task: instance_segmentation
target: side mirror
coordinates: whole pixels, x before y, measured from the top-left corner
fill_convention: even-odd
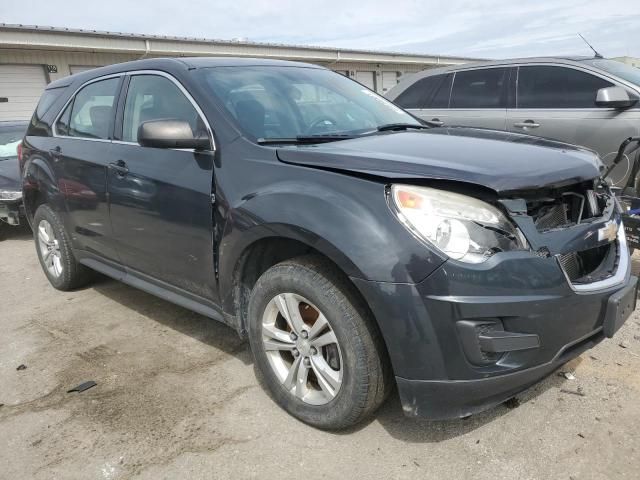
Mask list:
[[[144,122],[138,127],[138,142],[141,146],[159,148],[180,148],[200,150],[206,150],[211,148],[211,143],[208,136],[195,136],[188,122],[180,120],[164,119]]]
[[[639,98],[638,96],[619,86],[615,86],[611,87],[602,88],[597,91],[596,104],[598,107],[621,108],[628,108],[633,106],[638,102]]]

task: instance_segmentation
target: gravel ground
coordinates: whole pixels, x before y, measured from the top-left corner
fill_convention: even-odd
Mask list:
[[[114,281],[101,278],[85,289],[70,293],[54,291],[41,273],[28,229],[15,229],[1,242],[0,288],[3,304],[0,314],[0,456],[0,479],[64,479],[287,478],[366,478],[591,479],[638,478],[640,466],[640,318],[637,311],[613,340],[607,340],[561,369],[575,374],[575,380],[554,374],[519,397],[519,401],[464,420],[437,423],[403,418],[397,395],[393,395],[373,419],[348,432],[328,433],[315,430],[288,416],[271,401],[256,382],[249,350],[232,329]],[[85,380],[94,380],[99,385],[82,393],[65,393]],[[640,271],[640,257],[636,256],[634,268]],[[562,391],[582,392],[583,396]]]

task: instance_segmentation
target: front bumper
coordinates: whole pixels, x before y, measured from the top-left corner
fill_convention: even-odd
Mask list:
[[[568,279],[555,257],[541,258],[530,252],[505,252],[475,266],[448,260],[420,284],[394,284],[353,279],[368,302],[380,325],[394,370],[405,414],[436,419],[464,417],[501,403],[544,377],[564,363],[605,338],[605,323],[611,315],[610,299],[619,297],[620,293],[633,291],[624,298],[636,297],[637,278],[630,275],[630,262],[621,262],[615,284],[602,283],[600,288],[588,291],[577,289]],[[479,333],[468,336],[468,324],[477,325],[480,332],[486,325],[499,326],[498,330],[530,338],[536,337],[535,346],[488,353],[482,351]],[[628,255],[626,245],[622,244],[620,255]]]

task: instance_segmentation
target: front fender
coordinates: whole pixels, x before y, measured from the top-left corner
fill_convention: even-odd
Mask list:
[[[418,283],[445,261],[442,257],[429,250],[409,233],[395,217],[386,203],[384,183],[315,170],[311,170],[305,181],[284,181],[273,184],[242,198],[237,205],[229,210],[220,244],[220,284],[223,296],[231,286],[234,268],[245,250],[256,241],[270,237],[281,237],[300,241],[317,250],[333,261],[349,276],[367,280],[402,283]]]

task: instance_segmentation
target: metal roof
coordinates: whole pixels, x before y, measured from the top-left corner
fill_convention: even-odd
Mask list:
[[[416,64],[416,59],[424,58],[424,63],[462,63],[478,59],[465,57],[398,52],[326,47],[327,46],[297,45],[262,42],[253,42],[242,40],[230,40],[195,37],[139,34],[105,31],[46,26],[0,23],[0,39],[3,32],[54,34],[65,35],[81,35],[85,37],[112,39],[173,42],[195,44],[223,46],[243,46],[256,48],[285,49],[292,49],[301,51],[334,53],[339,61],[341,55],[348,57],[355,55],[379,56],[388,61],[390,57],[401,63],[406,60]],[[0,41],[0,48],[4,42]]]

